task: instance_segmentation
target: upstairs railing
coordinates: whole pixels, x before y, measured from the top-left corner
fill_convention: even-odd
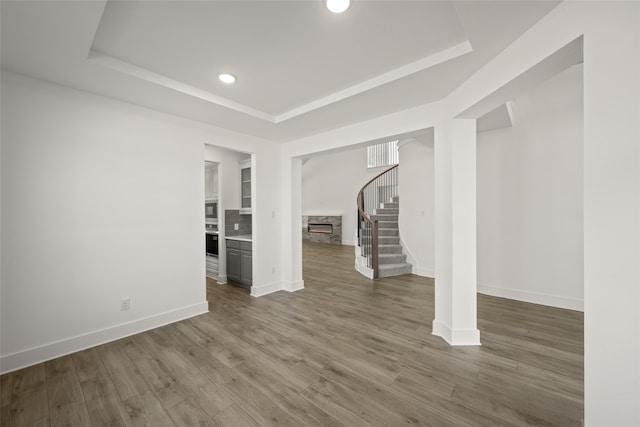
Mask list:
[[[361,255],[367,260],[367,266],[373,270],[373,278],[377,280],[379,269],[379,243],[378,245],[379,228],[378,219],[375,218],[375,210],[381,208],[383,203],[390,202],[398,195],[398,181],[397,177],[398,165],[395,165],[372,179],[363,186],[357,196],[358,218],[358,239],[361,250]]]

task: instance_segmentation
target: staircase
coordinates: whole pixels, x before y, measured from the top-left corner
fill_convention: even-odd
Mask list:
[[[365,276],[373,279],[408,274],[412,273],[412,266],[406,262],[406,256],[403,252],[400,242],[398,223],[399,209],[399,198],[397,194],[397,165],[379,175],[364,186],[358,196],[359,226],[356,238],[356,269]]]
[[[399,197],[395,196],[388,202],[381,204],[382,208],[374,209],[374,214],[370,216],[373,220],[378,220],[378,243],[379,253],[378,257],[379,267],[378,277],[381,278],[412,273],[412,266],[406,262],[406,254],[402,254],[402,247],[400,244],[398,221],[399,211]]]

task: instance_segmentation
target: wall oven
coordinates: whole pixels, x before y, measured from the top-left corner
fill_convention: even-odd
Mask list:
[[[218,249],[218,234],[205,233],[206,245],[206,254],[210,256],[213,256],[218,257],[219,252]]]

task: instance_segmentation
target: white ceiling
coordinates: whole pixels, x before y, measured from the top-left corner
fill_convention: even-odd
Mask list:
[[[558,1],[376,1],[356,0],[343,15],[328,13],[321,0],[297,1],[130,1],[26,2],[1,1],[2,68],[259,137],[279,141],[288,141],[441,99],[557,5]],[[235,85],[224,85],[216,79],[219,72],[231,72],[239,78]]]

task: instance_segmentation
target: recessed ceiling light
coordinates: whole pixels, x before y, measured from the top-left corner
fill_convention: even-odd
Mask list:
[[[234,75],[226,73],[223,73],[218,75],[219,80],[225,83],[230,84],[235,82],[236,81],[236,77]]]
[[[345,11],[349,8],[351,1],[349,0],[326,0],[326,6],[331,12],[336,13],[341,13]]]

